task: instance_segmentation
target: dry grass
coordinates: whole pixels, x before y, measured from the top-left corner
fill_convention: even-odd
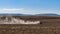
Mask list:
[[[0,34],[60,34],[60,27],[42,27],[39,25],[16,25],[18,24],[14,25],[10,25],[6,24],[8,25],[0,25]]]
[[[0,34],[60,34],[60,17],[56,17],[44,16],[11,16],[18,19],[29,20],[36,21],[37,20],[41,21],[41,24],[31,25],[32,24],[28,25],[29,24],[26,25],[22,24],[24,25],[20,24],[0,24]]]

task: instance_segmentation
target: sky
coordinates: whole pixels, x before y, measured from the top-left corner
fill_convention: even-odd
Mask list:
[[[52,13],[60,14],[60,0],[0,0],[0,13],[11,13],[24,14],[39,14]]]

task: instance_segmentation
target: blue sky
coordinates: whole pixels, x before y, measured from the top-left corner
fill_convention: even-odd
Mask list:
[[[60,0],[0,0],[0,13],[15,13],[28,14],[38,14],[49,13],[53,13],[60,14]]]

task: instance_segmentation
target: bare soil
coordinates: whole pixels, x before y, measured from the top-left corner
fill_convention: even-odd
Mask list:
[[[0,34],[60,34],[60,17],[56,17],[44,16],[11,16],[14,18],[21,19],[27,21],[27,20],[32,21],[37,21],[38,20],[42,22],[38,24],[32,24],[34,25],[30,24],[25,24],[27,25],[23,24],[0,24]],[[3,19],[4,21],[4,18]]]

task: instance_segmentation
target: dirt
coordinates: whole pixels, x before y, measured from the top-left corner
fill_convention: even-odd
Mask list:
[[[0,28],[0,34],[60,34],[60,17],[56,17],[44,16],[13,16],[9,18],[14,18],[19,20],[20,19],[27,21],[39,21],[41,22],[37,24],[0,24]],[[5,18],[4,20],[5,16],[4,18],[2,16],[2,20],[0,20],[0,23],[2,22],[1,21],[5,21]],[[10,22],[12,21],[8,20],[6,21]],[[4,23],[5,23],[6,22],[4,22]],[[14,23],[15,23],[15,22],[14,21]]]

